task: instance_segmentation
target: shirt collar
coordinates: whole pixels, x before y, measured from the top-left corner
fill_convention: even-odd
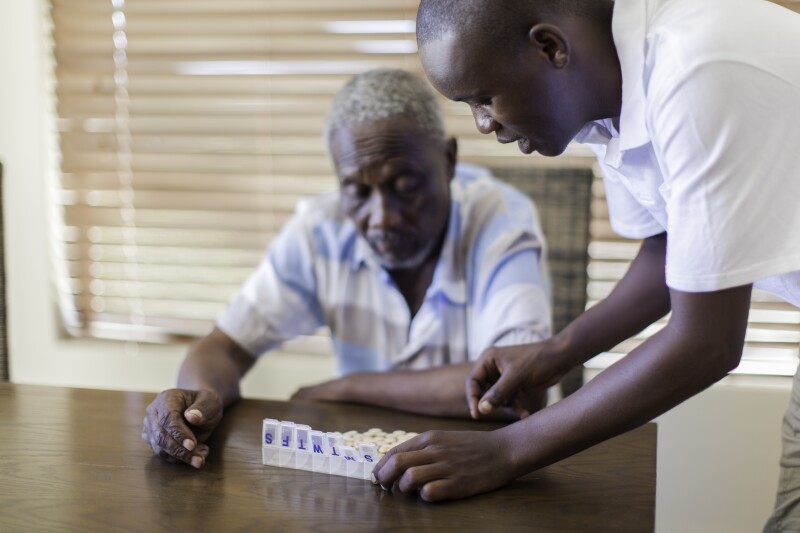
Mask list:
[[[622,72],[622,105],[619,132],[619,150],[623,151],[647,144],[650,140],[646,125],[646,103],[644,87],[645,43],[647,30],[648,12],[652,0],[616,0],[613,14],[612,31]]]
[[[610,119],[606,119],[587,123],[579,132],[573,141],[583,144],[607,144],[613,137],[618,135],[612,124]]]
[[[359,269],[362,267],[370,267],[377,266],[374,256],[374,252],[370,247],[367,242],[357,231],[354,226],[353,230],[355,234],[355,243],[351,260],[351,266],[354,271]]]

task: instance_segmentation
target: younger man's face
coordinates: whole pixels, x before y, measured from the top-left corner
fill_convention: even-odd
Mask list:
[[[440,39],[426,43],[420,49],[420,55],[426,75],[437,90],[449,99],[467,103],[471,108],[478,130],[485,134],[495,133],[499,143],[517,142],[520,150],[527,154],[535,151],[547,156],[560,155],[585,124],[577,111],[567,72],[556,68],[544,57],[540,57],[534,49],[521,46],[519,50],[500,50],[500,46],[477,38],[451,34]]]

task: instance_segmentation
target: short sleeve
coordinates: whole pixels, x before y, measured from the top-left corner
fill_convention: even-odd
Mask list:
[[[548,338],[551,333],[550,281],[545,262],[546,244],[542,235],[535,207],[526,195],[498,183],[499,194],[492,199],[489,195],[483,199],[484,208],[489,205],[479,233],[474,243],[471,255],[473,264],[472,311],[473,316],[469,357],[474,360],[489,346],[528,343]]]
[[[800,269],[800,127],[800,83],[796,72],[794,80],[743,62],[715,60],[682,73],[681,79],[656,79],[650,85],[664,88],[648,98],[648,127],[665,179],[663,191],[667,199],[668,239],[666,274],[668,285],[674,289],[692,292],[714,291],[747,284],[766,277]]]
[[[477,349],[470,353],[470,359],[476,359],[483,350],[491,346],[504,346],[537,342],[548,338],[552,332],[550,299],[546,291],[546,284],[542,276],[542,250],[529,248],[515,251],[509,251],[496,266],[488,283],[478,313],[478,325],[483,337],[477,344]]]
[[[652,213],[637,200],[622,181],[625,177],[620,175],[616,169],[605,163],[608,154],[609,144],[618,142],[617,138],[607,139],[603,136],[599,136],[604,142],[588,142],[584,143],[595,153],[603,178],[603,187],[608,209],[609,221],[614,232],[623,237],[631,239],[641,239],[662,233],[667,229],[657,220]]]
[[[656,220],[651,212],[640,203],[620,180],[616,170],[600,162],[600,166],[603,174],[603,183],[606,200],[609,212],[609,220],[613,231],[624,238],[633,239],[642,239],[663,233],[666,229]]]
[[[314,274],[311,240],[302,216],[296,214],[286,225],[270,246],[256,269],[247,279],[224,312],[218,317],[217,326],[255,357],[295,337],[312,333],[325,323],[317,295],[317,281]]]

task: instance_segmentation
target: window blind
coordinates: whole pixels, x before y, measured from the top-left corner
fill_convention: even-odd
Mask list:
[[[61,155],[60,182],[64,224],[64,243],[67,326],[73,334],[153,341],[204,334],[292,212],[299,198],[337,187],[321,133],[332,95],[355,73],[379,66],[401,67],[421,74],[414,34],[417,0],[225,0],[52,0],[52,10],[57,106]],[[500,146],[476,133],[468,107],[442,100],[449,132],[459,138],[461,160],[495,166],[548,166],[543,158],[522,157],[513,146]],[[590,165],[586,152],[577,152],[567,164]]]
[[[75,335],[158,341],[202,335],[264,253],[265,248],[291,214],[299,198],[337,187],[321,134],[330,99],[352,74],[379,66],[401,67],[421,74],[413,31],[418,0],[225,0],[51,0],[51,8],[60,154],[60,200],[63,223],[60,240],[64,315],[67,329]],[[442,100],[448,131],[460,139],[460,160],[494,167],[592,167],[593,158],[578,146],[558,159],[523,156],[512,146],[502,146],[477,133],[468,107]],[[758,363],[796,362],[796,347],[800,337],[800,311],[756,291],[747,335],[746,360]],[[606,295],[626,269],[639,246],[611,233],[599,178],[594,187],[588,290],[589,306]],[[613,351],[624,354],[660,326],[656,325]],[[305,339],[299,349],[328,351],[325,339]],[[797,10],[798,2],[778,2]]]

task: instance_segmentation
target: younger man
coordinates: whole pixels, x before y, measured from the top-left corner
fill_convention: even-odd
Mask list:
[[[800,80],[800,16],[768,2],[748,0],[422,0],[417,29],[423,66],[432,84],[448,98],[469,104],[480,132],[494,133],[500,142],[517,142],[523,152],[559,155],[573,139],[589,144],[602,166],[612,226],[623,236],[644,240],[640,252],[612,294],[551,339],[531,345],[489,349],[474,368],[467,389],[473,416],[481,416],[513,400],[519,392],[554,383],[570,368],[613,347],[671,311],[669,325],[572,396],[502,430],[487,434],[428,433],[399,447],[376,466],[376,477],[385,488],[396,484],[403,491],[419,490],[425,500],[461,498],[491,489],[650,420],[722,378],[740,362],[753,284],[800,306]],[[787,471],[774,522],[776,528],[800,532],[800,475]],[[800,431],[800,387],[797,383],[785,430],[784,466],[800,465],[800,448],[794,435]]]

